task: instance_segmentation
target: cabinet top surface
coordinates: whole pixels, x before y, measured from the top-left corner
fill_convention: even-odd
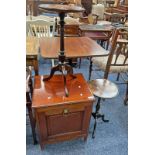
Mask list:
[[[73,76],[68,75],[66,76],[67,86],[69,93],[69,97],[67,97],[66,98],[64,89],[63,76],[61,75],[55,75],[48,81],[43,81],[44,76],[35,76],[34,79],[34,88],[32,100],[32,107],[35,108],[45,107],[57,105],[74,103],[85,102],[90,102],[94,101],[94,97],[89,88],[89,87],[82,74],[73,74],[77,77],[75,78],[71,77]]]

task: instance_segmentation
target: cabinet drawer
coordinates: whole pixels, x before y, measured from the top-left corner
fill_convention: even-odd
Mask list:
[[[56,115],[60,114],[61,115],[67,115],[73,112],[84,111],[84,110],[86,106],[86,105],[82,103],[77,103],[79,104],[71,104],[67,105],[57,106],[49,107],[48,109],[44,109],[45,115],[48,116],[52,115]]]

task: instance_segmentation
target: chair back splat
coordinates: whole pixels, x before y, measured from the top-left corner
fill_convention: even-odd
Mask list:
[[[111,48],[107,62],[107,63],[104,75],[104,79],[107,79],[108,77],[108,76],[110,69],[111,66],[127,66],[128,64],[127,59],[128,61],[128,42],[124,37],[126,38],[127,34],[127,31],[122,28],[119,28],[115,30],[114,35],[112,41]]]
[[[27,23],[28,28],[29,26],[29,33],[33,36],[35,36],[39,38],[44,37],[51,37],[55,34],[53,34],[55,31],[55,23],[47,21],[40,19],[41,20],[37,20],[29,21]],[[52,34],[50,31],[50,27],[52,27]]]

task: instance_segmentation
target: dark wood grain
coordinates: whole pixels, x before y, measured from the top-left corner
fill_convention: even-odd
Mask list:
[[[81,12],[85,10],[81,7],[72,5],[66,5],[52,4],[41,4],[40,3],[39,8],[42,10],[50,12],[49,11],[60,13],[64,12],[65,13],[70,13],[68,12],[72,13]]]
[[[73,77],[69,75],[67,75],[67,87],[70,93],[69,97],[65,97],[64,86],[63,80],[63,76],[61,75],[54,75],[53,78],[48,81],[43,82],[43,76],[35,76],[34,83],[33,102],[32,106],[33,108],[36,107],[36,108],[41,107],[45,107],[53,105],[68,103],[79,102],[84,102],[89,100],[91,101],[94,99],[88,87],[87,82],[86,82],[81,74],[76,74],[74,75],[78,78],[73,79]]]

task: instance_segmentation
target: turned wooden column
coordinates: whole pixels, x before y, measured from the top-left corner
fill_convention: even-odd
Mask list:
[[[91,13],[92,7],[92,0],[81,0],[81,3],[82,5],[85,9],[85,11],[87,15]]]

